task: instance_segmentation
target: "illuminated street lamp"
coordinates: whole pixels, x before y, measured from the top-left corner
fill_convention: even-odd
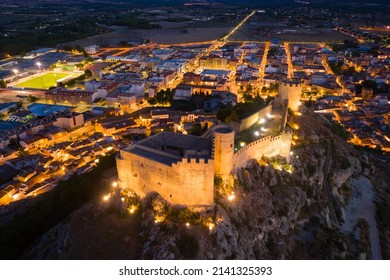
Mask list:
[[[39,72],[41,69],[42,64],[39,62],[36,63],[36,64],[39,68]]]
[[[228,196],[228,200],[230,201],[233,201],[235,199],[235,195],[234,192],[230,192],[232,193]]]
[[[11,70],[13,71],[15,75],[17,75],[19,71],[16,69]]]
[[[112,183],[112,187],[116,188],[118,185],[117,181],[115,181]]]

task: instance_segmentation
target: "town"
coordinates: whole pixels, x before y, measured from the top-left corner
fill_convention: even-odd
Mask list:
[[[64,0],[25,1],[3,0],[0,13],[0,259],[50,259],[225,260],[390,259],[390,18],[388,1],[288,0],[219,0],[153,0],[141,2],[130,0],[93,1],[85,0]]]
[[[286,81],[300,92],[294,97],[285,97],[291,101],[288,106],[296,117],[308,110],[328,116],[340,134],[353,144],[390,152],[390,103],[388,98],[390,90],[390,48],[361,40],[360,44],[352,39],[339,43],[304,43],[284,42],[276,37],[267,42],[229,40],[252,16],[263,11],[252,11],[234,29],[219,40],[199,43],[187,43],[171,45],[152,43],[131,47],[103,47],[92,45],[80,50],[65,51],[60,49],[46,48],[33,51],[20,58],[9,58],[0,62],[0,70],[2,75],[0,136],[1,144],[1,193],[0,202],[4,204],[43,193],[56,186],[57,182],[75,173],[82,174],[90,170],[99,162],[99,158],[152,135],[162,132],[172,132],[195,135],[201,135],[221,121],[231,124],[236,131],[235,151],[259,138],[277,134],[282,124],[267,124],[267,115],[281,116],[283,111],[277,111],[275,106],[260,117],[256,114],[284,91]],[[299,129],[296,125],[288,123],[292,130]],[[340,32],[347,31],[340,27]]]

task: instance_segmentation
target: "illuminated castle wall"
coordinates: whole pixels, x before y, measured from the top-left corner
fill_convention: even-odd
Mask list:
[[[288,108],[292,109],[294,111],[298,111],[300,104],[300,98],[302,89],[302,85],[300,81],[296,80],[286,80],[286,81],[279,83],[278,93],[279,95],[280,100],[288,100]]]
[[[191,208],[208,207],[214,205],[214,180],[215,176],[221,177],[225,182],[229,182],[230,178],[239,168],[244,167],[252,160],[260,160],[263,156],[272,157],[278,155],[289,158],[291,139],[291,132],[285,132],[278,136],[272,137],[265,137],[249,144],[234,153],[234,129],[227,125],[219,125],[214,128],[213,137],[209,138],[166,132],[160,133],[120,151],[117,157],[118,180],[120,187],[130,189],[142,198],[151,192],[157,192],[165,199],[172,204],[185,205]]]

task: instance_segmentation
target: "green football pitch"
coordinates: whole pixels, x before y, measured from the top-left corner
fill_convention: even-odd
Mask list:
[[[67,73],[48,73],[41,76],[30,79],[21,83],[14,85],[17,87],[26,88],[47,89],[53,86],[57,86],[57,81],[66,77],[70,76],[74,76],[74,75]]]

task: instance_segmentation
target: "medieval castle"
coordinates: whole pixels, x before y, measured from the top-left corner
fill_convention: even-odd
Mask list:
[[[196,136],[167,132],[157,134],[121,150],[117,157],[118,182],[120,187],[130,189],[142,198],[151,192],[157,192],[171,204],[186,205],[191,208],[208,207],[214,205],[214,179],[216,175],[227,182],[238,169],[244,167],[252,160],[258,161],[264,156],[270,157],[281,156],[289,159],[292,137],[290,129],[283,129],[277,136],[266,136],[248,144],[235,152],[235,129],[228,125],[218,125],[210,129],[212,133],[206,133],[202,136]],[[283,84],[278,98],[282,97],[278,104],[288,104],[289,108],[297,110],[299,106],[300,84]],[[287,106],[283,109],[287,112]],[[260,119],[260,113],[256,119]]]

